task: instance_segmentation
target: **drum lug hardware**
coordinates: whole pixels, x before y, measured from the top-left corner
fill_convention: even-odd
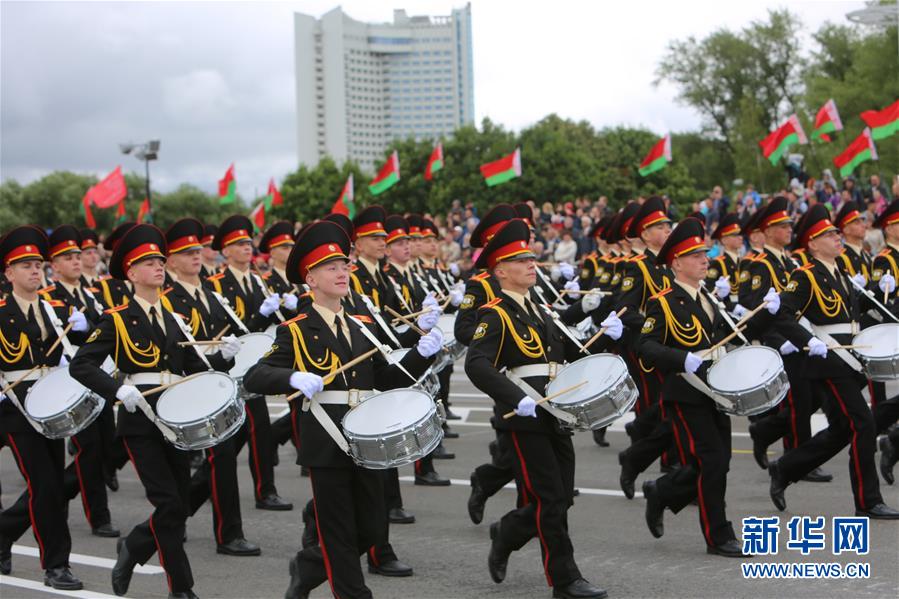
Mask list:
[[[558,370],[558,362],[548,362],[548,374],[550,381],[554,380],[556,378]]]
[[[348,392],[348,404],[351,409],[359,405],[360,401],[360,390],[356,389],[349,389]]]

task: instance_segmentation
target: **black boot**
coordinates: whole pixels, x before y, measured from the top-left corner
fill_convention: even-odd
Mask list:
[[[455,454],[446,450],[441,442],[437,447],[432,454],[433,459],[455,459]]]
[[[289,511],[293,509],[293,504],[289,502],[285,502],[280,496],[275,493],[273,493],[256,502],[256,508],[261,510],[276,511]]]
[[[285,593],[285,599],[307,599],[311,591],[312,590],[304,587],[300,578],[298,562],[296,555],[289,562],[289,566],[290,580],[289,585]]]
[[[707,546],[707,554],[717,555],[725,557],[738,558],[750,558],[754,555],[743,553],[741,545],[737,540],[731,539],[719,545],[711,545]]]
[[[633,471],[623,452],[618,454],[618,460],[621,467],[621,472],[619,478],[620,485],[623,492],[627,499],[633,499],[635,495],[635,490],[634,486],[637,473]]]
[[[865,516],[871,519],[885,519],[892,520],[899,519],[899,512],[883,503],[880,503],[866,510],[856,510],[855,515],[861,517]]]
[[[833,479],[833,475],[825,472],[819,467],[818,467],[803,476],[801,480],[806,482],[823,483],[831,482]]]
[[[502,545],[500,538],[500,522],[494,522],[490,527],[491,546],[488,556],[488,570],[492,580],[496,583],[502,583],[506,575],[508,559],[511,552]]]
[[[197,595],[191,590],[186,591],[178,592],[173,592],[168,595],[168,599],[199,599]]]
[[[770,476],[770,481],[769,494],[776,508],[780,511],[786,510],[786,503],[784,493],[789,483],[783,476],[780,471],[777,461],[769,463],[768,471]]]
[[[757,435],[757,424],[751,423],[748,428],[750,436],[752,440],[753,448],[752,450],[754,459],[761,469],[767,470],[769,465],[769,461],[767,457],[767,451],[768,445],[761,442],[756,439]]]
[[[414,483],[415,485],[428,486],[448,486],[452,483],[449,479],[441,477],[436,471],[432,471],[420,475],[416,473]]]
[[[391,508],[388,513],[389,524],[411,524],[415,522],[415,516],[401,507],[399,508]]]
[[[120,531],[112,526],[111,523],[105,523],[91,529],[94,536],[109,538],[115,538],[120,536]]]
[[[596,586],[583,579],[582,577],[568,584],[560,587],[553,587],[553,599],[604,599],[608,595],[607,591]]]
[[[652,535],[656,538],[661,538],[664,533],[664,526],[663,522],[664,510],[664,506],[659,498],[657,486],[654,480],[644,481],[642,488],[643,493],[646,500],[645,517],[647,525]]]
[[[397,560],[391,560],[381,563],[380,565],[376,566],[369,560],[368,570],[370,573],[390,577],[408,577],[413,575],[413,568]]]
[[[7,575],[11,574],[11,551],[12,541],[7,537],[3,535],[0,535],[0,574]]]
[[[128,551],[125,538],[120,538],[117,542],[117,559],[115,564],[111,573],[112,587],[115,594],[122,597],[128,590],[133,573],[133,569],[137,564]]]
[[[60,590],[79,590],[83,589],[83,583],[73,575],[68,567],[53,568],[45,570],[44,585]]]
[[[879,440],[878,444],[881,451],[879,466],[881,474],[885,482],[890,485],[894,485],[893,467],[899,458],[899,452],[893,442],[888,436],[884,436]]]
[[[485,504],[487,499],[475,473],[472,473],[470,477],[471,489],[471,493],[467,505],[470,518],[474,524],[480,524],[483,519]]]
[[[262,553],[259,546],[246,540],[245,538],[239,537],[226,543],[217,545],[217,553],[226,555],[237,556],[258,556]]]
[[[314,505],[312,501],[309,501],[304,509],[302,513],[302,518],[304,525],[303,532],[301,538],[301,544],[304,549],[317,544],[318,540],[317,524],[314,513]]]
[[[603,427],[592,431],[593,439],[596,444],[601,447],[609,447],[610,445],[606,438],[607,427]]]

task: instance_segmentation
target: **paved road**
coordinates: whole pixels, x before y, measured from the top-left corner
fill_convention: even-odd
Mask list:
[[[824,466],[836,479],[830,484],[800,483],[787,491],[788,511],[778,515],[767,494],[767,475],[754,464],[744,419],[734,419],[734,451],[728,488],[728,513],[738,531],[742,517],[781,515],[780,554],[752,560],[756,562],[833,562],[870,564],[870,579],[748,581],[741,576],[740,561],[706,555],[694,506],[677,515],[666,512],[666,534],[661,540],[652,539],[644,523],[642,497],[627,501],[618,488],[617,452],[627,445],[621,421],[609,433],[612,448],[598,448],[586,432],[574,436],[578,462],[576,482],[582,493],[568,516],[578,565],[588,579],[608,589],[611,597],[721,598],[806,597],[895,597],[899,592],[899,522],[871,522],[870,556],[831,556],[829,531],[827,549],[805,557],[786,549],[786,521],[793,515],[827,516],[853,515],[846,451]],[[475,527],[467,517],[468,475],[475,466],[488,459],[487,445],[494,435],[488,423],[490,403],[460,374],[453,375],[454,410],[466,418],[452,425],[462,438],[445,442],[457,459],[435,462],[440,472],[454,480],[449,488],[414,487],[411,466],[402,470],[405,507],[416,514],[417,524],[391,527],[391,540],[401,558],[415,567],[415,577],[403,579],[366,576],[376,597],[431,598],[496,598],[551,597],[541,569],[539,547],[534,540],[510,559],[507,580],[499,586],[491,582],[485,568],[489,542],[487,526],[514,504],[514,490],[503,490],[488,503],[484,524]],[[245,459],[239,467],[244,524],[247,537],[263,546],[262,557],[244,558],[217,556],[212,538],[210,508],[204,507],[188,524],[187,550],[197,583],[195,590],[201,597],[254,598],[282,596],[287,582],[287,560],[297,549],[302,528],[299,512],[265,512],[254,509],[249,473]],[[109,577],[115,554],[115,541],[92,537],[77,501],[72,503],[70,522],[73,539],[73,570],[85,582],[85,592],[54,594],[88,597],[112,595]],[[41,585],[42,577],[31,536],[25,536],[15,548],[12,577],[0,577],[0,597],[47,598],[55,595]],[[114,523],[125,530],[146,518],[150,509],[131,466],[120,472],[121,491],[110,496]],[[300,507],[311,497],[308,481],[293,464],[292,448],[284,447],[276,474],[279,492]],[[134,574],[130,597],[165,597],[165,579],[154,557],[144,572]],[[0,453],[4,505],[9,505],[24,486],[7,450]],[[883,486],[886,502],[899,507],[899,489]],[[270,406],[273,417],[285,408],[275,402]],[[331,596],[324,585],[312,597]],[[823,417],[818,415],[814,425],[821,426]],[[656,477],[656,465],[646,474]]]

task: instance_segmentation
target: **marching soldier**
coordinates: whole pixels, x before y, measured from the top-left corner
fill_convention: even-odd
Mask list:
[[[131,282],[117,279],[111,275],[111,269],[109,274],[101,276],[97,284],[100,290],[100,294],[96,297],[103,305],[105,309],[108,309],[119,306],[128,302],[132,292]],[[104,248],[109,252],[114,252],[116,246],[126,232],[137,224],[130,221],[121,224],[112,231],[105,239],[103,243]]]
[[[99,291],[98,285],[100,276],[97,271],[98,265],[100,261],[100,255],[98,247],[99,243],[99,238],[97,234],[93,229],[87,228],[83,228],[79,231],[81,238],[81,245],[82,271],[81,280],[83,287],[90,288],[91,293],[97,294]]]
[[[259,251],[264,254],[269,254],[271,270],[265,278],[267,285],[272,292],[282,295],[298,295],[298,290],[296,286],[288,282],[286,276],[286,261],[294,244],[293,225],[287,221],[278,221],[270,226],[263,235],[259,243]],[[287,301],[292,303],[292,299]]]
[[[276,294],[266,295],[261,278],[251,272],[250,264],[253,257],[253,245],[250,235],[253,229],[252,223],[246,216],[234,215],[229,217],[219,226],[213,240],[211,248],[222,253],[228,264],[222,271],[206,279],[206,285],[227,300],[236,315],[250,332],[261,332],[279,321],[276,315],[280,305],[280,297]],[[247,424],[247,435],[236,440],[237,453],[247,441],[249,446],[248,459],[254,483],[254,493],[257,509],[279,511],[291,510],[294,506],[280,497],[275,486],[272,443],[274,443],[267,403],[263,396],[252,396],[246,402]],[[295,299],[293,305],[285,305],[289,309],[296,309],[296,296],[291,296]]]
[[[488,570],[495,583],[504,581],[509,556],[537,535],[540,539],[546,578],[556,598],[602,598],[608,593],[583,579],[573,557],[573,548],[567,532],[567,510],[573,503],[574,452],[570,433],[563,431],[558,420],[541,405],[539,410],[534,398],[549,380],[551,364],[579,357],[579,350],[528,298],[529,289],[536,283],[535,258],[528,244],[531,232],[523,221],[515,218],[494,234],[476,261],[476,267],[489,269],[501,288],[497,297],[483,306],[466,360],[466,372],[473,383],[494,400],[494,425],[498,435],[508,435],[516,454],[515,475],[525,490],[527,504],[509,512],[490,527],[491,547],[488,559]],[[612,315],[605,323],[613,340],[622,333],[621,321]],[[510,420],[503,417],[509,408],[516,414]],[[506,368],[514,378],[509,378],[499,371]]]
[[[219,228],[215,225],[208,224],[204,226],[204,233],[201,239],[202,248],[201,253],[202,263],[200,275],[204,281],[218,272],[219,268],[218,261],[219,251],[212,249],[212,243]]]
[[[349,239],[338,225],[325,221],[311,224],[300,234],[289,257],[287,272],[290,283],[309,285],[314,300],[310,309],[278,327],[276,340],[270,352],[246,374],[245,384],[252,393],[281,394],[296,389],[303,392],[312,409],[297,411],[300,463],[309,468],[320,544],[300,551],[290,562],[291,581],[285,596],[290,598],[303,597],[327,579],[336,597],[371,597],[360,568],[359,556],[387,534],[380,529],[387,521],[377,515],[386,512],[383,502],[382,477],[379,472],[358,467],[340,447],[346,442],[341,432],[334,433],[320,418],[339,423],[349,409],[349,389],[366,391],[377,385],[380,390],[408,386],[408,375],[378,354],[332,380],[327,374],[373,347],[356,325],[348,322],[341,300],[349,293]],[[435,329],[419,341],[417,349],[408,353],[401,364],[416,377],[423,373],[442,344],[441,334]]]
[[[718,241],[722,248],[721,254],[714,259],[710,265],[707,277],[707,283],[714,286],[719,299],[726,302],[730,309],[739,301],[739,266],[740,262],[739,251],[743,244],[738,214],[728,213],[721,218],[718,225],[711,235],[712,239]]]
[[[671,286],[656,294],[649,303],[639,342],[639,355],[648,366],[654,367],[664,375],[663,403],[676,435],[686,440],[682,445],[684,466],[668,473],[656,481],[644,481],[643,490],[646,501],[646,521],[652,535],[658,539],[664,534],[663,513],[665,508],[677,513],[698,497],[700,525],[708,553],[729,557],[746,557],[725,512],[725,489],[731,454],[731,429],[729,417],[717,409],[714,401],[701,390],[708,364],[705,352],[719,338],[730,331],[723,317],[713,306],[713,301],[701,284],[707,275],[708,265],[703,224],[689,216],[675,228],[660,251],[658,260],[673,270],[674,278]]]
[[[0,426],[6,444],[12,451],[17,466],[25,480],[26,488],[15,504],[0,512],[0,574],[8,575],[11,571],[11,546],[31,527],[38,545],[41,567],[45,570],[44,584],[60,590],[80,590],[84,585],[70,571],[69,556],[71,549],[71,539],[65,514],[64,479],[64,441],[45,438],[24,414],[24,400],[31,385],[49,368],[59,364],[63,355],[48,309],[39,298],[38,290],[42,285],[42,265],[48,254],[48,238],[38,227],[26,225],[17,227],[0,238],[0,256],[12,291],[0,303]],[[47,350],[56,345],[56,349],[48,355]]]
[[[808,347],[801,373],[816,394],[823,398],[823,407],[828,419],[828,426],[769,465],[770,493],[773,502],[780,511],[786,508],[785,489],[834,456],[844,447],[850,446],[849,470],[857,515],[877,519],[898,519],[899,512],[883,504],[874,459],[876,433],[874,419],[860,392],[860,385],[864,380],[861,367],[852,355],[835,345],[849,342],[860,318],[859,300],[850,283],[835,264],[843,249],[838,230],[834,227],[824,206],[817,205],[810,208],[796,234],[799,245],[808,249],[812,257],[810,263],[797,270],[775,305],[782,303],[774,319],[763,319],[760,327],[769,323],[789,339],[794,347]],[[805,317],[810,324],[812,333],[797,321],[797,316]]]

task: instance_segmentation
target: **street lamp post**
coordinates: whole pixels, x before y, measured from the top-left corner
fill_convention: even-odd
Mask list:
[[[160,146],[160,140],[151,140],[142,144],[135,144],[130,142],[119,144],[120,149],[123,154],[129,154],[133,152],[135,157],[140,160],[144,161],[145,167],[146,197],[149,205],[152,206],[149,164],[151,160],[157,160]]]

